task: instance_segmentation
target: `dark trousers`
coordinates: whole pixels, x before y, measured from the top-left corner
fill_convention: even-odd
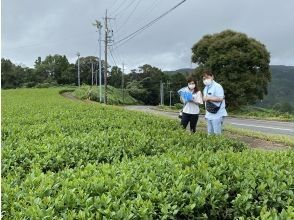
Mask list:
[[[196,127],[198,120],[199,115],[197,114],[188,114],[183,112],[182,115],[181,124],[185,130],[187,126],[190,121],[190,128],[191,132],[195,133],[196,131]]]

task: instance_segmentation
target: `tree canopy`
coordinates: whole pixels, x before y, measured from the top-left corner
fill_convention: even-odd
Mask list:
[[[69,62],[65,55],[54,54],[56,55],[47,55],[43,61],[41,57],[38,57],[35,61],[34,68],[26,67],[22,65],[17,65],[13,63],[8,59],[1,58],[1,86],[5,89],[21,87],[28,87],[41,86],[46,84],[50,85],[54,85],[77,84],[78,71],[77,62],[74,64]],[[80,74],[81,84],[92,84],[92,62],[93,64],[93,84],[96,84],[96,72],[98,72],[99,64],[99,58],[94,56],[89,56],[85,57],[80,57]],[[102,73],[103,73],[104,69],[104,62],[102,62]],[[102,76],[102,83],[104,80],[104,73]],[[99,79],[97,76],[97,80],[99,83]]]
[[[226,102],[230,108],[238,108],[243,105],[255,103],[257,100],[261,100],[266,93],[268,84],[271,79],[271,75],[269,69],[270,55],[265,46],[257,40],[250,38],[245,34],[229,30],[227,30],[220,33],[205,36],[192,47],[192,61],[199,65],[194,73],[200,80],[204,69],[208,69],[212,71],[216,81],[222,85],[225,91]]]
[[[14,88],[22,86],[25,83],[33,81],[35,77],[33,73],[33,69],[19,65],[15,65],[8,59],[1,58],[1,84],[2,88]]]

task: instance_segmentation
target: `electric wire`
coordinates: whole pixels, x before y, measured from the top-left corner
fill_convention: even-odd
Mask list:
[[[121,14],[121,13],[126,11],[126,9],[127,9],[137,0],[132,0],[129,4],[124,7],[120,8],[122,9],[116,13],[114,17],[120,17],[117,15]]]
[[[137,4],[135,6],[129,15],[125,20],[120,26],[120,28],[116,31],[120,31],[128,22],[130,18],[134,13],[139,5],[141,1],[142,0],[138,0]]]
[[[151,21],[147,24],[140,28],[134,32],[123,38],[119,40],[114,44],[116,48],[120,47],[128,41],[135,37],[135,36],[151,26],[165,16],[185,2],[187,0],[182,0],[181,2],[174,6],[170,9],[155,19]]]

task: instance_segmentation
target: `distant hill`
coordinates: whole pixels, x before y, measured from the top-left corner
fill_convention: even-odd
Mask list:
[[[173,74],[178,73],[187,74],[191,73],[194,69],[188,68],[181,68],[183,69],[179,69],[174,71],[163,71],[168,74]]]
[[[294,66],[271,65],[270,68],[272,75],[272,79],[269,85],[268,89],[268,93],[264,98],[263,102],[258,104],[259,106],[270,107],[278,103],[284,103],[286,102],[294,106]]]
[[[272,74],[272,79],[269,85],[268,89],[268,93],[260,103],[257,103],[258,106],[265,107],[273,107],[275,104],[280,103],[284,103],[286,102],[294,106],[294,66],[272,65],[271,64],[270,69],[270,70]],[[189,73],[193,70],[189,68],[183,68],[173,71],[164,71],[167,73],[173,74],[179,72],[185,74]]]

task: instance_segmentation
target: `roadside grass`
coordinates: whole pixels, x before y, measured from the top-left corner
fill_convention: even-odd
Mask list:
[[[169,112],[178,112],[182,109],[182,105],[181,103],[177,103],[176,105],[171,106],[171,107],[166,105],[162,105],[154,106],[155,111],[156,110],[159,110]]]
[[[270,120],[283,121],[294,121],[294,113],[282,112],[272,109],[268,109],[259,107],[251,106],[245,106],[240,109],[241,110],[230,111],[229,113],[231,117],[245,118],[256,119]]]
[[[294,114],[288,113],[289,112],[284,113],[277,111],[273,109],[269,109],[252,106],[245,106],[241,108],[243,109],[233,111],[229,110],[229,116],[232,117],[242,118],[249,119],[270,120],[281,121],[285,121],[294,122]],[[165,105],[154,106],[154,109],[169,112],[179,112],[182,108],[179,102],[175,106],[171,106],[171,109],[169,106]],[[204,112],[204,105],[202,105],[201,107],[200,105],[201,112]]]
[[[256,131],[251,131],[247,129],[236,128],[230,125],[225,125],[224,128],[224,135],[231,136],[227,133],[235,134],[239,135],[253,138],[272,142],[275,143],[281,144],[294,148],[294,137],[293,137],[286,135],[272,134],[268,134]],[[206,132],[206,126],[207,126],[205,121],[201,120],[202,121],[198,121],[197,128],[199,132],[199,130],[202,132]],[[163,107],[161,111],[167,111]],[[154,110],[159,110],[158,108],[154,107]],[[173,112],[179,112],[175,110],[174,110]]]
[[[234,134],[240,135],[267,141],[271,141],[270,142],[282,144],[286,146],[291,147],[294,149],[294,137],[288,136],[288,135],[268,134],[256,131],[251,131],[247,129],[236,128],[230,125],[225,125],[223,129],[225,135],[229,137],[230,137],[229,133]],[[198,130],[201,130],[201,132],[206,132],[206,130],[207,126],[205,121],[202,120],[198,122],[197,126]]]
[[[139,104],[137,100],[130,96],[128,92],[126,90],[123,95],[121,90],[113,87],[112,86],[108,86],[107,99],[108,97],[108,104],[115,105],[124,105],[122,104],[128,105],[132,105]],[[75,89],[73,93],[72,94],[76,97],[83,100],[88,99],[92,100],[93,101],[99,101],[99,86],[92,86],[84,85],[79,88]],[[102,86],[102,102],[104,102],[104,90],[105,92],[104,86]]]
[[[266,134],[261,132],[255,131],[251,131],[246,129],[236,128],[230,125],[225,125],[224,127],[224,131],[229,131],[229,132],[244,136],[252,137],[255,138],[272,142],[276,143],[280,143],[287,146],[294,148],[294,137],[293,137],[286,135],[270,134]]]

